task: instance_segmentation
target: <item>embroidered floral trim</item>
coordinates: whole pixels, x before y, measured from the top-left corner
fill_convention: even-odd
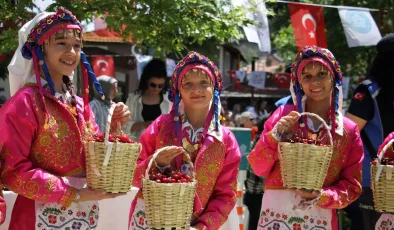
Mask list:
[[[77,195],[78,190],[74,188],[70,187],[66,190],[66,192],[63,196],[58,203],[66,207],[69,207],[74,200]]]

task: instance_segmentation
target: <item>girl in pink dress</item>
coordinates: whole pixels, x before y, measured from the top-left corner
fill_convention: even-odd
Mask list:
[[[342,116],[340,111],[342,99],[341,95],[342,75],[338,63],[330,51],[314,46],[307,46],[297,56],[292,66],[292,82],[291,91],[295,105],[280,106],[266,122],[264,131],[257,145],[247,157],[256,175],[266,176],[266,179],[258,230],[271,229],[277,230],[282,229],[338,229],[336,209],[342,209],[358,198],[361,192],[361,168],[363,156],[362,144],[357,126],[350,120]],[[304,111],[314,113],[325,120],[330,127],[334,142],[334,150],[325,181],[323,187],[320,191],[294,190],[285,188],[283,185],[278,157],[278,142],[285,138],[290,138],[292,134],[319,140],[328,145],[328,134],[317,119],[306,117],[301,117],[299,113]]]
[[[153,154],[156,150],[169,146],[167,150],[162,152],[156,160],[154,170],[162,170],[166,168],[177,169],[185,173],[190,173],[188,164],[184,164],[182,152],[186,151],[190,155],[195,167],[197,185],[193,213],[190,224],[195,229],[218,229],[223,225],[234,206],[236,199],[237,177],[241,156],[237,142],[234,136],[227,128],[220,126],[219,120],[220,102],[219,96],[222,88],[222,78],[215,65],[205,57],[195,52],[191,52],[178,63],[171,79],[171,86],[169,98],[173,105],[171,113],[162,115],[155,120],[141,136],[142,151],[137,161],[138,165],[134,177],[133,186],[142,188],[142,177]],[[131,204],[129,230],[148,229],[149,225],[145,218],[145,210],[143,194],[141,189]]]
[[[101,88],[96,79],[84,54],[81,50],[82,44],[82,26],[72,13],[59,7],[56,12],[50,13],[46,12],[38,14],[21,28],[19,32],[19,47],[8,67],[12,97],[5,103],[0,112],[0,125],[2,132],[0,139],[0,153],[2,158],[1,181],[10,190],[18,194],[13,210],[9,230],[76,229],[96,229],[99,213],[98,200],[112,198],[122,194],[107,194],[103,191],[90,189],[86,185],[84,141],[99,130],[88,103],[88,75],[94,81],[97,91],[103,94]],[[84,85],[84,100],[75,95],[74,90],[70,77],[81,60]],[[130,113],[123,104],[119,104],[113,121],[126,123]]]

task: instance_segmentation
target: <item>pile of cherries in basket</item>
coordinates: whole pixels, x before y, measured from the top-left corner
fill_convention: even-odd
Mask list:
[[[385,157],[381,160],[380,164],[383,165],[394,165],[394,158],[389,157]],[[379,160],[375,159],[371,162],[371,164],[376,165],[378,161]]]
[[[293,137],[282,140],[283,142],[294,143],[312,144],[319,146],[327,147],[329,146],[321,142],[321,140],[317,139],[315,140],[311,138],[304,138],[297,135],[294,135]]]
[[[110,133],[109,136],[108,141],[111,142],[129,143],[135,143],[125,134],[116,134]],[[104,134],[100,133],[94,135],[88,139],[88,141],[103,142],[104,142],[105,138]]]
[[[149,179],[158,183],[185,183],[192,182],[193,180],[190,176],[186,174],[182,174],[181,172],[177,171],[165,170],[165,172],[161,173],[150,172]]]

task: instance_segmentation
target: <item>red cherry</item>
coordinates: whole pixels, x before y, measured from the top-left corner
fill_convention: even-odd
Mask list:
[[[174,174],[172,177],[176,180],[177,180],[181,177],[177,174]]]
[[[162,182],[159,178],[158,180],[157,178],[156,183],[161,183]]]
[[[156,175],[151,175],[150,174],[149,179],[154,181],[155,180],[157,179]]]
[[[188,175],[184,175],[184,178],[189,181],[191,180],[191,177]]]
[[[187,183],[188,180],[187,180],[183,178],[184,179],[181,179],[182,184],[183,183]]]
[[[175,183],[177,181],[175,179],[171,178],[170,181],[170,183]]]

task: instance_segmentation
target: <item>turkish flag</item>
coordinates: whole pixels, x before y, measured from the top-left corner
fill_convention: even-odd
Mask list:
[[[323,48],[327,48],[325,29],[324,16],[323,7],[306,5],[300,4],[289,4],[290,16],[294,33],[296,45],[299,50],[308,45],[315,45],[319,46]]]
[[[100,76],[104,75],[115,78],[116,77],[115,73],[115,69],[113,57],[111,56],[92,56],[91,59],[93,70],[96,75],[96,77],[100,77]]]
[[[240,91],[244,90],[243,89],[242,85],[239,80],[236,76],[236,71],[232,70],[229,70],[228,73],[234,84],[236,89]]]
[[[282,88],[288,88],[290,87],[291,75],[288,73],[278,73],[274,76],[273,81],[277,86],[278,86]]]

